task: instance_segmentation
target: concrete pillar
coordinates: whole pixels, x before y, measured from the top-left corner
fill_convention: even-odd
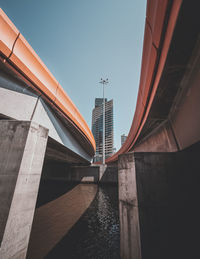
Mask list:
[[[126,259],[141,259],[140,229],[139,221],[138,208],[137,188],[136,183],[136,174],[135,167],[134,154],[131,153],[123,155],[119,156],[118,167],[119,201],[120,225],[120,250],[121,258]]]
[[[177,259],[200,258],[199,242],[200,222],[199,220],[200,216],[199,204],[200,190],[199,186],[200,180],[200,165],[199,161],[200,147],[200,142],[184,150],[177,152],[135,152],[126,154],[119,157],[118,165],[119,175],[120,224],[121,252],[121,258],[140,259],[147,259],[151,258],[156,259]]]
[[[44,156],[45,153],[48,135],[48,130],[33,122],[23,121],[1,120],[0,123],[0,204],[1,208],[0,213],[0,258],[4,259],[13,258],[25,258],[26,256],[33,218],[38,191]]]

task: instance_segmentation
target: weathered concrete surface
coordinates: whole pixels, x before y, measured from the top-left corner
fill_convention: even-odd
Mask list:
[[[113,184],[118,182],[118,173],[117,164],[107,165],[103,165],[93,164],[89,166],[70,166],[69,164],[48,160],[46,160],[44,164],[43,173],[42,177],[45,179],[55,179],[72,182],[77,182],[77,183],[81,182],[90,183],[109,183]]]
[[[97,190],[97,185],[91,184],[88,185],[84,184],[79,184],[69,192],[54,200],[36,209],[30,241],[28,252],[27,259],[41,259],[45,257],[50,250],[54,247],[79,219],[92,202],[96,194]]]
[[[161,125],[159,126],[161,127],[157,128],[141,142],[134,148],[134,152],[173,152],[178,151],[178,148],[174,134],[171,123],[168,121],[167,121]]]
[[[135,146],[134,147],[134,152],[172,152],[184,149],[200,141],[200,83],[200,47],[199,32],[195,35],[195,31],[198,27],[194,26],[199,18],[194,16],[189,19],[184,19],[184,14],[189,12],[191,15],[195,12],[192,8],[196,9],[194,4],[192,7],[188,1],[183,1],[182,11],[185,13],[181,15],[182,22],[178,21],[179,35],[174,37],[175,42],[170,47],[173,54],[168,54],[169,57],[157,90],[149,115]],[[192,33],[190,40],[183,43],[186,34],[184,23],[187,23],[187,27],[188,33]],[[180,68],[173,71],[173,73],[169,73],[172,67]],[[192,31],[188,30],[189,26],[192,26]],[[194,44],[192,49],[190,44]],[[182,40],[178,37],[183,37]],[[186,17],[189,17],[187,13]]]
[[[97,166],[72,166],[74,167],[70,167],[70,169],[68,173],[66,175],[66,180],[72,182],[82,182],[98,183],[99,179],[99,167]]]
[[[44,108],[44,106],[40,99],[39,100],[37,95],[31,95],[31,91],[29,95],[24,93],[21,93],[11,90],[0,87],[0,96],[1,96],[0,109],[1,113],[11,118],[22,121],[33,121],[44,127],[48,128],[49,130],[49,135],[57,141],[61,143],[62,143],[61,139],[55,129],[55,128],[48,115]],[[0,74],[0,76],[0,85],[1,87],[1,81],[2,79]]]
[[[136,176],[134,155],[132,153],[128,154],[119,156],[118,167],[119,177],[118,181],[119,187],[119,203],[120,225],[120,252],[121,258],[126,259],[141,259],[140,229],[138,211],[137,187],[136,182]]]
[[[135,213],[135,217],[139,211],[139,225],[141,245],[141,251],[142,259],[177,259],[200,258],[199,243],[198,237],[200,230],[200,220],[199,203],[200,191],[199,187],[200,177],[200,165],[199,161],[200,147],[200,142],[182,151],[165,153],[149,152],[131,153],[120,157],[119,166],[119,191],[120,203],[123,204],[120,200],[127,201],[128,204],[120,205],[120,216],[122,247],[122,252],[130,253],[131,247],[135,246],[139,242],[135,239],[131,239],[131,236],[135,234],[136,230],[131,230],[131,224],[135,224],[135,229],[138,223],[134,218],[133,208],[138,209]],[[126,255],[121,258],[137,258],[139,257]],[[128,216],[128,211],[132,218]],[[136,186],[134,181],[136,178]],[[132,162],[125,162],[127,160]],[[130,206],[131,203],[135,205]]]
[[[103,184],[108,183],[118,183],[118,167],[117,163],[111,163],[113,164],[104,165],[100,165],[99,171],[100,169],[99,176],[99,182]]]
[[[35,207],[44,157],[45,153],[48,134],[48,130],[35,123],[26,121],[10,121],[2,120],[0,123],[0,179],[1,183],[0,188],[0,202],[1,206],[0,215],[0,238],[1,243],[0,252],[0,258],[4,259],[13,258],[25,258],[27,250],[32,223]]]
[[[62,160],[70,163],[74,163],[74,156],[78,162],[86,165],[90,163],[94,152],[92,146],[86,139],[68,120],[64,118],[62,114],[58,112],[57,108],[50,104],[45,97],[40,95],[40,93],[32,88],[29,83],[21,78],[10,70],[4,63],[0,62],[0,94],[1,98],[0,107],[0,119],[4,118],[23,121],[33,121],[44,127],[49,129],[49,137],[57,143],[56,150],[52,147],[46,151],[49,152],[51,157],[52,155],[60,161]]]
[[[171,118],[171,122],[173,126],[174,130],[180,149],[183,149],[191,145],[200,141],[200,101],[199,103],[200,97],[200,83],[199,85],[200,77],[200,41],[199,39],[197,44],[189,63],[187,71],[184,76],[181,83],[181,87],[180,91],[176,97],[176,102],[172,108],[170,116]]]
[[[99,180],[99,167],[97,166],[92,167],[90,166],[73,166],[69,164],[46,159],[44,164],[42,178],[44,179],[51,180],[60,180],[64,181],[80,183],[80,182],[97,183]]]
[[[11,78],[5,78],[4,73],[0,72],[0,94],[1,98],[0,107],[0,117],[5,116],[8,118],[14,119],[22,121],[32,121],[44,127],[49,129],[49,137],[51,137],[57,145],[54,145],[47,149],[48,155],[52,156],[56,159],[71,162],[73,162],[73,157],[77,157],[80,164],[81,163],[90,163],[92,158],[80,144],[80,142],[71,133],[67,126],[63,123],[55,112],[54,113],[41,98],[26,88],[16,85],[20,83],[16,81],[14,85],[10,83]],[[58,152],[58,150],[51,147],[56,147],[60,145],[61,146],[61,150],[65,149],[64,152]],[[13,90],[7,88],[11,85],[12,87],[17,86]]]

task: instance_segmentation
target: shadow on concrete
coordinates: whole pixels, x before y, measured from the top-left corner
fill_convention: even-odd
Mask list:
[[[200,194],[200,142],[182,151],[174,153],[135,153],[138,200],[140,226],[141,236],[142,259],[179,259],[177,258],[186,259],[190,258],[193,259],[200,258],[199,242],[200,224],[200,212],[199,208]]]

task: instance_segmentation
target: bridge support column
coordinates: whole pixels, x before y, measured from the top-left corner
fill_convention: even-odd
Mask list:
[[[46,148],[48,133],[47,129],[33,122],[23,121],[1,120],[0,123],[0,204],[1,208],[0,213],[0,258],[6,259],[13,258],[25,258],[26,256],[33,218],[38,191],[44,156]]]
[[[120,252],[121,258],[126,259],[141,259],[141,257],[140,228],[139,222],[138,203],[137,191],[136,180],[136,175],[134,153],[129,154],[121,155],[118,162],[118,173],[119,195],[119,203],[120,225]]]
[[[200,147],[200,142],[186,149],[178,152],[161,153],[159,152],[138,152],[130,153],[120,156],[118,164],[119,176],[120,221],[121,235],[121,256],[125,259],[146,259],[153,258],[155,259],[200,258],[199,242],[200,222],[199,202],[200,192],[200,165],[199,161]]]

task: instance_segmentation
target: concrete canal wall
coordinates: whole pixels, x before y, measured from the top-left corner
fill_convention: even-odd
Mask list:
[[[61,180],[71,182],[75,182],[80,183],[78,182],[87,183],[100,183],[104,184],[108,183],[113,184],[118,182],[118,168],[117,164],[107,165],[98,165],[94,164],[87,166],[70,166],[63,163],[45,161],[43,169],[43,173],[42,176],[45,181],[45,179],[54,180]]]
[[[200,216],[199,207],[198,209],[200,191],[199,187],[200,177],[200,165],[199,161],[200,147],[200,142],[182,151],[176,152],[134,152],[120,156],[118,164],[119,172],[119,193],[121,254],[121,258],[154,259],[200,258],[199,243],[196,238],[199,234],[200,226],[199,220]]]

